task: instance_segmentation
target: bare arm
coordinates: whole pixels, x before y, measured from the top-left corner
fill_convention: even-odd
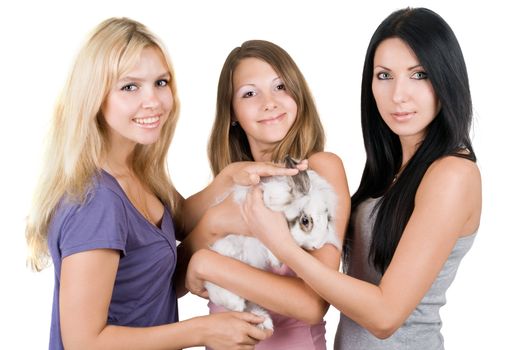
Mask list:
[[[229,197],[221,203],[213,207],[217,200],[227,194],[235,184],[244,185],[258,184],[262,176],[285,175],[293,175],[297,173],[298,169],[289,169],[277,164],[258,162],[237,162],[229,165],[214,179],[212,183],[203,190],[183,201],[182,220],[182,227],[186,235],[180,238],[181,243],[178,249],[179,264],[175,279],[177,287],[178,297],[188,293],[184,286],[184,281],[188,264],[192,254],[202,248],[207,248],[216,240],[232,232],[238,232],[242,234],[249,234],[247,227],[241,219],[240,215],[233,215],[239,212],[239,206]],[[307,168],[307,162],[301,162],[297,168],[301,170]]]
[[[63,259],[62,265],[59,307],[61,319],[61,331],[63,343],[66,349],[178,349],[200,345],[206,345],[219,349],[252,349],[255,344],[269,335],[252,325],[263,321],[253,315],[245,313],[233,313],[193,318],[189,320],[161,326],[137,328],[106,325],[108,310],[119,260],[119,252],[113,250],[101,249],[74,254]]]
[[[244,185],[253,185],[259,183],[260,177],[264,176],[283,175],[293,175],[297,173],[298,169],[287,169],[280,165],[271,163],[255,162],[237,162],[229,165],[220,172],[208,186],[201,191],[191,196],[185,200],[183,209],[185,232],[191,232],[198,223],[203,215],[216,201],[221,196],[229,191],[235,184]],[[300,169],[304,169],[307,165],[301,162]]]
[[[301,279],[297,277],[282,276],[256,269],[233,259],[225,257],[211,251],[205,250],[195,254],[190,263],[188,283],[190,288],[197,294],[202,295],[203,281],[207,280],[229,290],[270,310],[284,315],[303,320],[309,323],[318,323],[326,313],[328,304]],[[330,182],[337,194],[338,198],[337,214],[335,219],[336,231],[342,240],[349,215],[350,199],[345,174],[341,161],[337,156],[327,153],[319,153],[309,159],[310,166]],[[333,246],[327,245],[309,254],[328,268],[334,271],[338,270],[340,259],[340,252]],[[240,216],[232,214],[233,218]]]
[[[429,168],[420,185],[415,200],[415,208],[401,239],[391,262],[378,286],[345,275],[328,268],[300,249],[288,238],[286,224],[281,216],[266,209],[262,203],[260,191],[256,189],[248,199],[244,210],[247,219],[254,232],[280,259],[284,261],[319,294],[342,312],[380,338],[386,338],[399,328],[428,291],[448,257],[458,238],[474,232],[478,227],[481,208],[481,188],[479,171],[474,163],[460,158],[448,157],[435,163]],[[268,227],[281,227],[273,235],[269,234]]]

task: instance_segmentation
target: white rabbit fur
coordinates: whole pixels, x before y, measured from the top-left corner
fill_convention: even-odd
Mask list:
[[[329,183],[314,171],[310,170],[300,173],[294,177],[278,176],[267,178],[261,183],[265,205],[275,211],[282,211],[286,218],[292,235],[297,244],[307,250],[317,249],[327,243],[332,244],[340,250],[342,245],[335,232],[334,223],[335,208],[337,203],[337,198]],[[230,234],[215,242],[210,248],[223,255],[237,259],[259,269],[265,269],[282,266],[279,260],[257,238],[234,234]],[[212,302],[227,309],[235,311],[247,311],[262,316],[266,320],[258,327],[268,329],[273,329],[273,323],[268,312],[258,305],[244,299],[231,292],[211,283],[206,281],[205,286]],[[234,200],[239,203],[243,202],[250,187],[240,186],[235,186],[232,191]],[[299,176],[301,183],[299,187]]]

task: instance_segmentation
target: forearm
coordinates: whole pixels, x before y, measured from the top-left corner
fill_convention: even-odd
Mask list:
[[[199,272],[199,277],[231,291],[240,296],[274,312],[313,324],[321,321],[327,310],[328,304],[301,279],[293,276],[283,276],[257,269],[234,259],[226,257],[210,251],[201,251],[209,255]]]
[[[204,216],[203,218],[199,220],[197,224],[187,236],[180,244],[178,249],[180,250],[180,262],[187,265],[193,253],[203,248],[207,248],[222,236],[218,233],[215,229],[208,216]]]
[[[221,195],[228,193],[235,184],[242,185],[255,185],[259,183],[261,177],[266,176],[291,176],[297,174],[299,169],[306,169],[307,163],[303,162],[298,165],[298,169],[287,169],[282,166],[260,162],[236,162],[225,167],[214,179],[211,184],[201,191],[187,199],[184,204],[184,212],[185,232],[191,231],[195,226],[207,209],[211,207]]]
[[[143,350],[166,349],[180,349],[195,346],[204,345],[202,326],[202,318],[198,317],[184,321],[160,326],[150,327],[127,327],[108,325],[97,335],[78,339],[67,339],[63,333],[63,341],[66,349],[110,349],[114,350],[119,349],[139,349]]]
[[[392,300],[379,286],[351,277],[329,268],[301,249],[293,246],[283,250],[281,256],[297,274],[301,278],[324,299],[347,316],[379,338],[386,338],[401,325],[405,319],[403,311],[398,310]]]
[[[201,191],[191,196],[184,201],[184,208],[183,212],[185,231],[188,232],[192,231],[193,229],[201,219],[204,214],[216,201],[220,195],[230,190],[234,183],[228,174],[230,171],[225,169],[217,175],[209,185]]]

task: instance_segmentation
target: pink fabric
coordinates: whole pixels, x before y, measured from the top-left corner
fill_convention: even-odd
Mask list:
[[[325,329],[325,321],[315,325],[310,325],[302,321],[275,313],[270,312],[274,325],[274,333],[270,338],[258,344],[254,349],[259,350],[326,350]],[[284,264],[281,268],[272,270],[273,272],[280,275],[295,276],[295,273]],[[226,309],[209,302],[208,305],[210,313],[214,313],[227,311]]]

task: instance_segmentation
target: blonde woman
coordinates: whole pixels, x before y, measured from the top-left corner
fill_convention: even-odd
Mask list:
[[[178,118],[179,104],[171,62],[161,42],[140,23],[124,18],[111,18],[100,24],[80,51],[55,113],[46,162],[26,231],[31,263],[36,270],[41,270],[50,254],[56,271],[50,342],[50,349],[178,349],[198,345],[205,345],[219,349],[252,349],[257,341],[268,335],[253,325],[263,320],[253,315],[244,313],[232,313],[195,318],[179,323],[177,316],[177,294],[182,293],[181,281],[172,281],[177,262],[176,239],[181,239],[181,232],[174,229],[182,199],[171,183],[166,170],[166,156]]]
[[[266,41],[255,40],[245,42],[230,53],[225,62],[219,79],[216,116],[209,144],[209,157],[215,178],[214,183],[205,190],[187,200],[186,207],[190,213],[200,208],[199,203],[212,203],[214,198],[230,188],[235,183],[258,181],[258,177],[252,172],[268,162],[281,162],[287,154],[298,159],[308,159],[309,166],[329,181],[338,195],[336,226],[339,238],[343,237],[350,209],[350,201],[344,169],[341,161],[336,155],[324,152],[324,133],[317,111],[307,84],[299,69],[287,52],[275,44]],[[270,272],[259,270],[232,259],[203,248],[219,237],[229,233],[248,233],[249,229],[242,220],[239,207],[229,199],[217,206],[206,210],[197,227],[184,242],[185,248],[195,252],[188,267],[188,285],[191,291],[202,296],[207,296],[202,284],[207,280],[233,292],[272,311],[274,334],[268,339],[258,344],[256,349],[326,349],[324,319],[328,304],[286,266]],[[335,247],[327,245],[309,254],[329,269],[337,271],[339,266],[340,252]],[[211,313],[222,311],[217,306],[210,304]],[[243,165],[250,176],[244,177]],[[249,166],[254,160],[256,169]]]

